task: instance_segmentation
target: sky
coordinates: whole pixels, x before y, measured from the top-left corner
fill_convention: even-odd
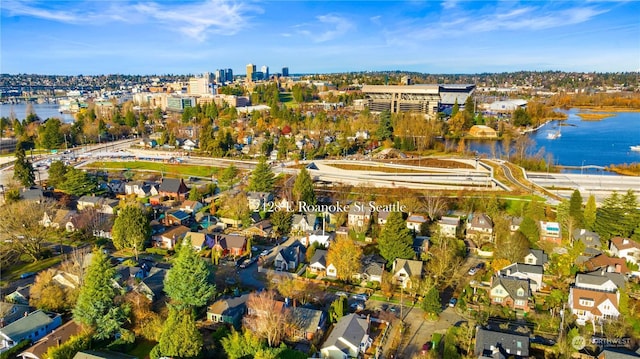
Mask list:
[[[245,75],[247,64],[266,65],[271,73],[279,73],[285,65],[292,74],[398,70],[437,74],[530,71],[556,71],[601,72],[640,71],[640,1],[455,1],[294,1],[159,0],[153,1],[105,0],[0,0],[0,73],[22,73],[60,75],[137,74],[195,74],[230,67],[236,75]]]

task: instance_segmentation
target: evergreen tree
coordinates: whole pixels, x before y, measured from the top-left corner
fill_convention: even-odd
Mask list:
[[[413,243],[413,238],[402,216],[402,212],[391,212],[388,217],[385,225],[378,239],[378,248],[382,257],[387,261],[387,265],[390,266],[396,258],[410,259],[414,257],[415,253],[412,247]]]
[[[583,214],[584,225],[588,230],[593,231],[595,226],[597,209],[595,197],[594,195],[590,195],[586,203]]]
[[[49,118],[44,124],[39,127],[39,133],[38,140],[41,147],[48,149],[52,149],[59,148],[64,141],[63,135],[60,129],[61,125],[61,121],[56,118]]]
[[[393,134],[393,129],[391,121],[391,115],[390,111],[386,110],[381,112],[379,116],[379,124],[376,135],[380,141],[392,138]]]
[[[459,110],[459,104],[456,97],[451,113],[451,117],[457,116],[455,115],[458,114]]]
[[[347,299],[343,296],[338,296],[331,304],[329,310],[329,319],[331,323],[335,323],[342,317],[347,314]]]
[[[195,307],[200,307],[206,304],[215,294],[215,287],[212,283],[212,273],[210,268],[204,260],[198,256],[191,245],[178,243],[178,254],[164,281],[164,290],[172,300],[172,304],[179,310]]]
[[[203,346],[203,338],[195,323],[193,312],[190,310],[178,310],[170,306],[170,309],[168,317],[164,324],[162,333],[160,337],[158,345],[153,349],[163,356],[178,358],[193,358],[199,355]]]
[[[273,191],[275,179],[275,176],[270,166],[266,161],[266,157],[262,156],[259,161],[250,178],[248,187],[249,191],[262,192],[269,192]]]
[[[63,184],[66,180],[66,174],[69,168],[61,161],[53,161],[48,171],[48,178],[47,182],[49,186],[52,186],[56,188]]]
[[[116,273],[115,269],[111,264],[106,254],[99,247],[93,251],[91,262],[87,269],[78,297],[73,313],[74,320],[95,330],[95,337],[99,339],[104,339],[112,337],[115,333],[119,332],[121,325],[125,322],[126,316],[124,311],[114,303],[117,293],[113,283]]]
[[[309,173],[306,168],[302,168],[300,172],[296,178],[292,191],[295,200],[299,202],[303,202],[309,205],[316,205],[316,194],[315,196],[313,181]]]
[[[539,238],[539,230],[537,222],[532,219],[532,218],[527,216],[523,218],[523,221],[521,222],[519,230],[532,244],[537,242]]]
[[[271,222],[275,231],[278,236],[289,234],[292,224],[293,213],[290,211],[284,210],[274,212],[271,216]]]
[[[432,286],[428,292],[427,292],[422,301],[421,304],[422,309],[427,313],[435,315],[439,314],[442,310],[442,305],[440,299],[439,293],[435,286]]]
[[[584,218],[582,206],[582,197],[579,191],[575,189],[570,198],[569,205],[569,215],[572,217],[576,227],[574,228],[582,228],[584,225]]]
[[[35,183],[35,176],[33,167],[30,161],[26,157],[25,151],[22,143],[18,143],[16,147],[16,152],[15,156],[16,158],[14,166],[14,174],[13,178],[19,182],[22,186],[27,187],[33,186]]]
[[[118,215],[114,222],[112,231],[113,243],[116,249],[120,250],[126,248],[133,249],[137,261],[139,251],[143,251],[145,247],[146,241],[151,237],[151,231],[150,222],[146,212],[142,207],[136,204],[128,204],[119,210]]]
[[[637,200],[632,190],[629,190],[625,195],[621,195],[614,191],[611,196],[605,199],[601,208],[597,209],[596,215],[595,230],[600,236],[604,243],[614,236],[630,237],[636,228],[637,224],[640,220],[640,212],[637,208]]]
[[[67,167],[67,172],[65,175],[65,181],[60,184],[60,189],[69,194],[76,196],[82,196],[94,192],[97,188],[96,181],[92,178],[85,172],[83,170],[72,167]]]

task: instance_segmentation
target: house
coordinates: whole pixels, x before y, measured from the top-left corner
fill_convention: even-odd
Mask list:
[[[600,321],[612,318],[617,318],[620,314],[618,307],[620,298],[619,289],[626,285],[625,277],[618,273],[614,273],[603,271],[596,271],[588,273],[581,273],[576,275],[575,283],[570,288],[568,302],[571,312],[576,315],[579,323],[584,323],[587,321]]]
[[[182,144],[181,148],[188,151],[192,151],[198,147],[197,141],[196,140],[186,139]]]
[[[188,213],[181,210],[178,210],[171,213],[168,213],[165,218],[165,224],[168,225],[187,225],[191,219],[191,214]]]
[[[415,233],[420,233],[422,228],[424,224],[428,222],[428,218],[426,216],[418,214],[412,214],[407,218],[406,223],[407,228],[414,232]]]
[[[560,226],[558,222],[552,222],[540,221],[539,224],[540,234],[539,232],[539,237],[541,241],[546,241],[551,242],[557,244],[561,244],[562,237],[561,230]]]
[[[584,244],[586,249],[590,248],[599,251],[601,250],[601,242],[600,237],[597,233],[583,229],[574,230],[572,235],[574,241],[579,241]]]
[[[510,232],[513,232],[511,233],[518,231],[523,220],[523,217],[509,217],[510,228]]]
[[[323,249],[316,249],[309,263],[309,268],[312,273],[320,275],[328,275],[327,270],[327,260],[326,258],[328,251]]]
[[[317,229],[316,222],[316,218],[317,218],[315,214],[294,214],[292,218],[292,224],[291,231],[296,232],[303,233],[312,231]]]
[[[624,258],[609,257],[608,255],[602,253],[588,259],[583,263],[586,269],[590,271],[593,271],[601,269],[607,272],[614,272],[618,273],[625,274],[629,273],[630,271]]]
[[[457,237],[459,228],[460,221],[460,217],[453,217],[443,216],[437,223],[441,235],[454,238]]]
[[[47,314],[41,310],[37,310],[0,329],[0,352],[10,348],[16,345],[23,340],[30,340],[34,342],[44,337],[62,324],[61,316],[57,314]]]
[[[353,230],[362,231],[367,229],[371,219],[372,212],[370,206],[365,206],[361,204],[357,204],[350,206],[347,221],[348,227]]]
[[[413,240],[412,248],[413,248],[416,253],[417,257],[420,258],[423,254],[427,254],[429,249],[430,237],[422,236],[416,236]]]
[[[77,201],[77,209],[80,211],[86,208],[93,207],[100,213],[107,214],[114,214],[114,210],[119,204],[118,200],[109,199],[102,197],[92,196],[86,195],[81,197]]]
[[[293,324],[286,335],[291,339],[296,340],[311,341],[323,331],[326,323],[326,316],[324,311],[310,308],[300,307],[291,307],[291,321]]]
[[[531,296],[530,284],[528,279],[524,279],[513,277],[506,277],[495,275],[492,277],[489,295],[491,302],[491,304],[505,306],[515,310],[521,310],[525,312],[529,312],[529,299]]]
[[[392,271],[394,280],[403,288],[410,288],[412,284],[412,280],[422,278],[423,268],[423,262],[421,261],[411,260],[398,258],[393,261]]]
[[[273,201],[273,195],[268,192],[257,192],[251,191],[247,193],[248,206],[251,211],[260,211],[264,209],[264,208],[269,209],[266,204]]]
[[[51,216],[46,212],[43,214],[43,218],[40,222],[44,227],[48,227],[58,229],[62,229],[68,232],[74,232],[78,227],[78,212],[74,210],[60,209],[55,212],[55,215]]]
[[[609,251],[612,255],[624,258],[628,261],[635,264],[640,264],[640,243],[637,242],[628,238],[618,237],[614,237],[610,239]]]
[[[369,255],[363,257],[362,260],[361,274],[359,274],[357,279],[364,280],[368,282],[375,282],[382,283],[382,277],[384,272],[384,268],[386,261],[381,257],[377,255]]]
[[[156,247],[159,247],[167,249],[174,249],[176,243],[181,242],[185,236],[190,230],[190,228],[183,226],[174,226],[162,233],[153,237],[154,242]]]
[[[241,326],[243,316],[247,310],[246,304],[249,294],[245,294],[238,297],[219,299],[207,308],[207,320],[216,323],[225,323],[233,325],[238,330]]]
[[[528,254],[524,257],[523,262],[526,264],[532,265],[543,266],[547,264],[548,262],[548,258],[547,254],[545,254],[543,250],[535,249],[530,249]]]
[[[230,255],[238,257],[244,255],[246,250],[246,246],[247,240],[245,236],[239,235],[213,234],[213,245],[212,249],[217,251],[221,251],[225,255]]]
[[[71,320],[53,331],[19,354],[18,357],[24,359],[43,359],[49,348],[54,346],[58,346],[68,340],[73,336],[80,334],[81,330],[81,326],[73,320]]]
[[[125,193],[125,182],[119,179],[113,179],[108,182],[108,186],[112,193],[116,194],[121,194]]]
[[[167,274],[167,270],[162,268],[154,267],[149,270],[149,274],[145,277],[134,287],[134,291],[144,295],[148,299],[153,303],[157,301],[164,296],[164,280]]]
[[[12,303],[27,305],[29,304],[30,285],[25,286],[20,286],[14,291],[5,296],[5,301]]]
[[[305,247],[298,242],[294,242],[294,243],[287,247],[280,249],[277,253],[275,257],[274,265],[277,270],[288,271],[294,271],[302,261],[305,255]]]
[[[27,314],[31,311],[30,307],[28,305],[12,303],[2,301],[0,304],[0,328],[5,326],[21,318]]]
[[[135,181],[133,182],[129,182],[124,185],[124,191],[126,195],[135,195],[140,198],[152,196],[156,196],[159,194],[158,189],[158,185],[155,183],[150,183],[139,181]]]
[[[474,355],[480,359],[497,358],[511,358],[520,359],[529,357],[530,337],[528,334],[501,332],[483,328],[478,326],[476,331]]]
[[[198,201],[189,200],[185,200],[180,207],[180,210],[186,213],[190,213],[190,214],[198,212],[199,210],[203,208],[203,204]]]
[[[189,188],[185,184],[183,179],[163,178],[161,183],[158,189],[158,195],[164,196],[180,201],[185,201]]]
[[[84,350],[85,351],[80,351],[71,359],[137,359],[136,357],[121,353],[117,352],[106,351],[102,351]]]
[[[466,234],[466,238],[475,241],[476,243],[489,242],[493,242],[493,222],[489,216],[483,213],[479,213],[473,215],[471,219],[467,224]]]
[[[523,279],[528,279],[531,286],[531,291],[536,292],[545,285],[542,281],[543,277],[543,267],[541,266],[527,264],[521,263],[515,263],[505,267],[498,272],[499,275],[505,277],[511,277]]]
[[[242,233],[247,237],[251,238],[256,237],[265,238],[271,238],[275,233],[272,225],[271,220],[262,220],[258,222],[247,228]]]
[[[212,248],[214,244],[214,239],[210,235],[203,233],[190,231],[185,234],[184,239],[185,240],[184,244],[186,245],[190,244],[194,249],[196,251],[200,251],[206,248]]]
[[[386,224],[388,217],[391,212],[392,211],[381,210],[378,212],[377,219],[377,223],[382,227]]]
[[[355,358],[361,357],[371,345],[372,341],[369,335],[369,322],[367,318],[363,318],[355,314],[351,314],[341,317],[327,338],[320,349],[322,358],[340,359]]]
[[[315,243],[324,248],[328,248],[330,244],[335,238],[335,233],[328,233],[321,230],[316,230],[308,234],[304,237],[300,238],[300,243],[307,247],[312,245]]]
[[[33,201],[39,203],[45,198],[44,193],[41,187],[35,186],[33,186],[29,188],[23,188],[20,192],[20,196],[23,200],[28,201]]]

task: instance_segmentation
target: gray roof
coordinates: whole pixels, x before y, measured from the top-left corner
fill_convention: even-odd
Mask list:
[[[499,272],[501,276],[509,276],[515,273],[527,273],[539,275],[543,275],[543,267],[538,265],[533,265],[521,263],[514,263],[500,270]]]
[[[172,193],[178,193],[180,190],[181,185],[183,184],[183,180],[181,179],[167,178],[163,178],[159,188],[159,191]],[[185,193],[187,192],[183,190],[181,193]]]
[[[7,325],[23,317],[25,312],[26,313],[31,311],[28,305],[19,304],[7,302],[0,302],[0,326]]]
[[[598,358],[607,359],[631,359],[640,358],[640,348],[638,351],[634,352],[624,348],[606,348],[606,346],[600,354],[599,354]]]
[[[328,252],[327,250],[320,249],[316,249],[315,253],[314,254],[309,263],[312,265],[312,264],[316,263],[320,264],[325,267],[326,267],[326,256]]]
[[[600,237],[597,233],[589,231],[585,229],[575,229],[572,234],[575,240],[579,240],[584,243],[587,248],[600,248],[601,246]]]
[[[486,357],[493,357],[493,353],[492,348],[498,348],[503,355],[507,356],[506,354],[512,355],[517,358],[529,356],[529,336],[520,334],[508,333],[494,331],[481,328],[478,328],[476,334],[475,355],[483,355]],[[515,354],[520,350],[520,355]]]
[[[499,284],[505,289],[511,298],[516,299],[528,300],[531,295],[530,288],[530,284],[528,279],[523,279],[512,277],[508,277],[494,276],[492,282],[491,289],[496,288]],[[523,289],[523,295],[519,296],[517,295],[518,289]]]
[[[323,348],[334,346],[347,353],[349,348],[342,341],[344,340],[352,344],[353,346],[358,347],[367,333],[368,325],[366,318],[362,318],[355,314],[349,314],[339,319],[330,335],[323,344]]]
[[[410,277],[418,277],[422,275],[423,263],[422,261],[410,260],[398,258],[394,260],[393,267],[394,273],[396,273],[403,268],[404,268],[407,273]]]
[[[162,295],[164,288],[164,280],[167,273],[167,270],[160,268],[155,267],[150,270],[149,275],[141,281],[140,285],[144,285],[147,289],[151,291],[155,299]]]
[[[577,284],[582,283],[596,286],[600,286],[610,280],[619,288],[624,288],[626,284],[626,280],[625,276],[619,273],[611,272],[607,272],[603,270],[596,270],[596,271],[585,273],[580,273],[576,275],[575,281]]]
[[[50,324],[53,320],[49,315],[40,310],[37,310],[18,320],[0,329],[0,333],[16,342],[18,342],[28,336],[33,330]]]
[[[371,276],[382,276],[384,269],[384,264],[379,263],[375,262],[372,262],[365,264],[363,269],[363,273],[368,275]]]
[[[303,330],[308,333],[311,332],[311,333],[316,332],[321,325],[322,321],[323,311],[309,308],[299,307],[291,307],[291,312],[295,325],[299,328]]]
[[[530,249],[529,252],[535,256],[537,260],[538,265],[543,265],[548,262],[548,257],[546,253],[543,252],[545,251],[538,249]]]

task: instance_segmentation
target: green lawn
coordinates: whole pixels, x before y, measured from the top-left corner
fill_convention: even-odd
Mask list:
[[[166,174],[172,174],[180,176],[210,177],[220,171],[220,168],[202,165],[172,164],[154,162],[134,161],[127,161],[123,162],[95,162],[87,166],[94,169],[121,170],[141,170],[157,172],[163,172]]]
[[[23,273],[32,272],[38,272],[45,269],[49,268],[61,262],[62,259],[60,255],[55,257],[48,258],[36,262],[19,264],[12,267],[2,274],[3,281],[10,281],[18,279]]]

